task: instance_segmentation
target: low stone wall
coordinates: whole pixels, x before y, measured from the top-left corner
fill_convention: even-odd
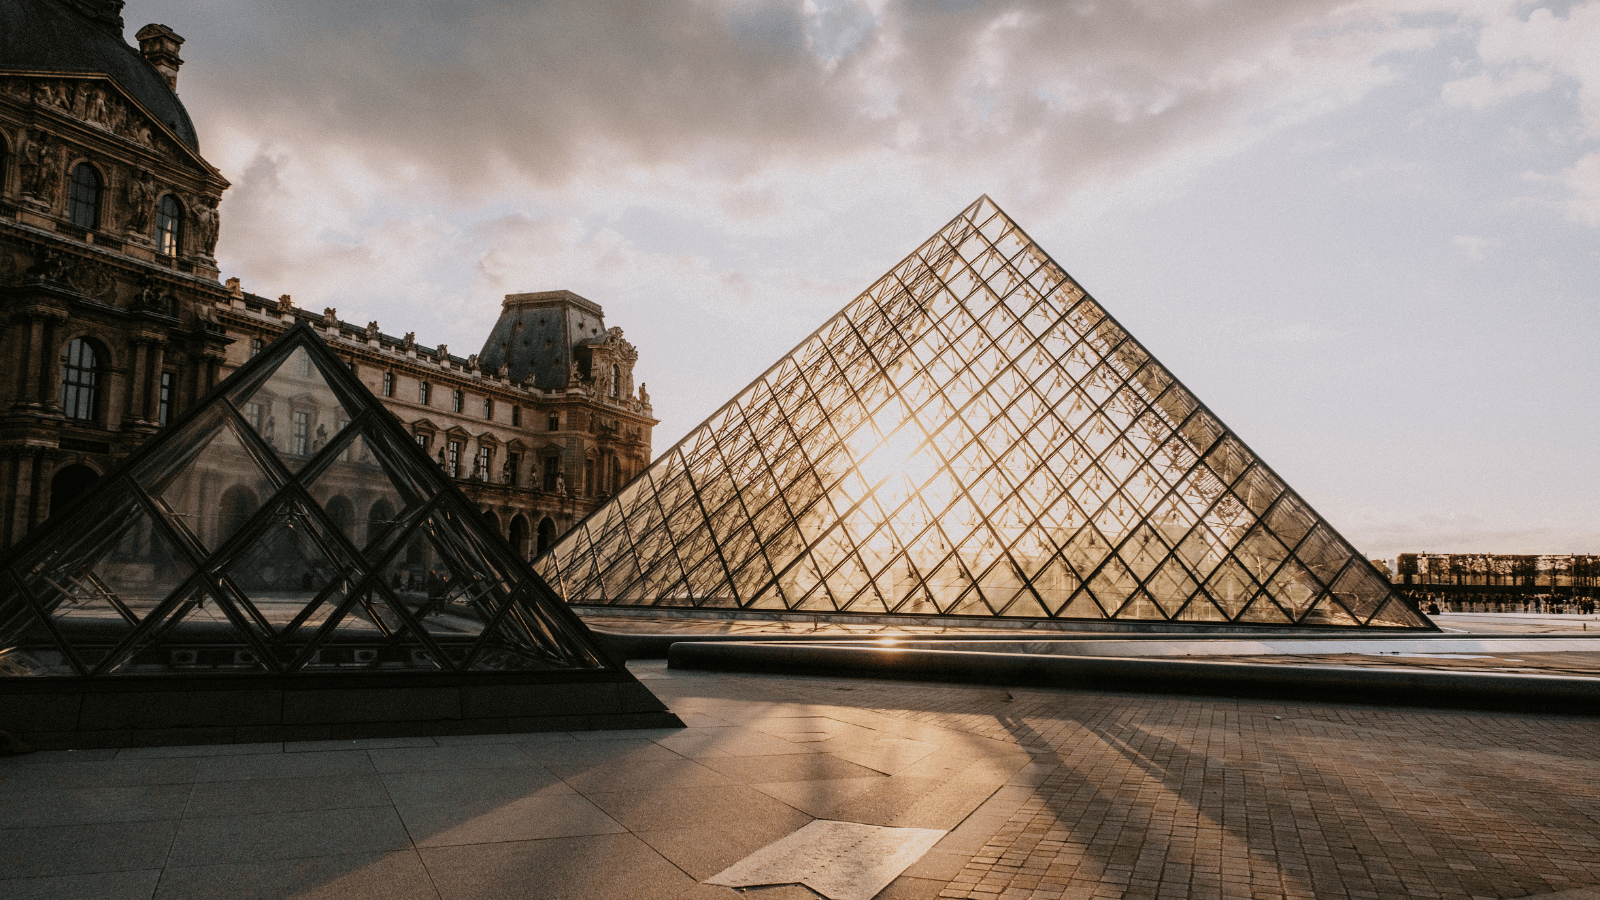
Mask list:
[[[1310,700],[1408,706],[1550,712],[1600,716],[1600,679],[1592,678],[1236,662],[1163,658],[1117,658],[814,644],[710,643],[674,643],[669,652],[669,667],[707,670],[925,680],[1093,690]]]
[[[508,674],[365,674],[289,677],[259,676],[0,679],[0,727],[37,749],[96,748],[487,733],[586,730],[681,726],[681,721],[644,687],[625,675],[564,671]]]

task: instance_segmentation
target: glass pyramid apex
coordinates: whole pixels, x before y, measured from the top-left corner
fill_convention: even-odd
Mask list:
[[[1343,539],[987,197],[981,197],[556,543],[535,565],[571,604],[806,613],[1296,626],[1433,627]]]
[[[297,325],[229,377],[168,431],[156,436],[76,504],[0,558],[0,675],[82,676],[241,674],[282,675],[393,672],[604,672],[632,680],[597,644],[589,631],[497,534],[308,325]]]

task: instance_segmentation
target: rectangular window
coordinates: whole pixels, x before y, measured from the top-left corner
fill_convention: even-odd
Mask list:
[[[299,373],[301,378],[310,378],[312,374],[313,365],[309,355],[301,351],[299,354]]]
[[[382,387],[382,396],[391,398],[394,394],[394,377],[392,372],[386,372],[383,374]]]
[[[418,393],[418,402],[422,405],[428,405],[430,401],[431,385],[425,381],[419,382]]]
[[[521,453],[509,453],[507,460],[506,482],[511,485],[516,486],[520,486],[520,477]]]
[[[415,435],[415,439],[419,447],[426,451],[429,449],[430,443],[429,435],[420,433]]]
[[[485,397],[483,404],[483,417],[487,420],[492,420],[494,416],[494,402],[492,398]]]
[[[558,480],[560,473],[560,457],[555,455],[544,457],[543,489],[547,491],[556,491],[558,487]]]
[[[245,404],[245,417],[247,421],[258,433],[262,431],[264,422],[263,417],[263,408],[261,404],[250,402]]]
[[[175,373],[169,372],[162,372],[160,376],[158,412],[158,425],[164,427],[169,423],[172,411],[175,389]]]
[[[305,411],[295,411],[293,415],[293,423],[291,453],[298,456],[306,456],[309,451],[309,413]]]
[[[549,414],[548,421],[548,430],[553,432],[560,430],[560,414],[557,412],[553,412]]]
[[[462,447],[462,442],[452,440],[447,443],[446,473],[453,478],[460,476],[460,462]]]
[[[251,340],[251,357],[253,358],[261,353],[264,348],[264,343],[263,339],[258,337]]]
[[[520,427],[521,423],[520,407],[514,405],[511,409],[511,423],[513,427]]]
[[[475,476],[479,481],[489,482],[493,455],[493,447],[480,447],[477,455],[476,462]]]
[[[464,404],[464,398],[463,391],[459,389],[455,389],[452,393],[452,411],[459,414],[463,412]]]

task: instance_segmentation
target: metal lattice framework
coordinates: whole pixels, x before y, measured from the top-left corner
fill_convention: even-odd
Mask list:
[[[170,431],[158,436],[98,485],[92,496],[52,520],[0,562],[0,675],[328,674],[339,672],[593,670],[614,668],[587,630],[499,536],[307,325],[298,325],[240,369]]]
[[[1377,572],[985,196],[962,213],[564,537],[535,564],[570,603],[801,612],[1296,625],[1431,627]]]

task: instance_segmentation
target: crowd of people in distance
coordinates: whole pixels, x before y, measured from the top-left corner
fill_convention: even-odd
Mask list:
[[[1520,613],[1593,615],[1597,610],[1596,598],[1591,596],[1570,597],[1561,595],[1496,593],[1457,595],[1419,590],[1404,591],[1425,614],[1454,613]]]

